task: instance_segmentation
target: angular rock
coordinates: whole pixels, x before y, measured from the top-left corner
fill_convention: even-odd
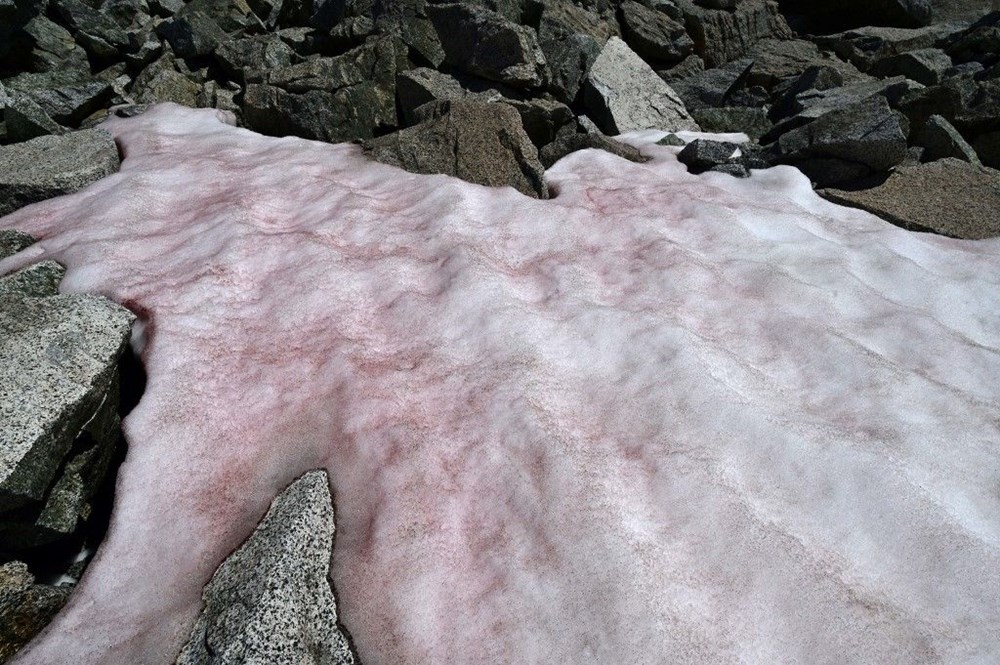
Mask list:
[[[72,33],[44,16],[35,16],[21,29],[30,39],[31,47],[30,60],[31,70],[37,72],[51,71],[60,68],[79,69],[89,67],[86,51],[74,40]]]
[[[656,71],[660,77],[671,85],[675,82],[701,73],[705,71],[704,61],[699,56],[692,54],[687,57],[679,63],[669,69]]]
[[[778,162],[795,165],[820,186],[835,186],[887,171],[907,158],[907,138],[897,114],[893,112],[883,97],[876,96],[845,108],[827,113],[814,122],[784,134],[777,142]]]
[[[157,34],[169,43],[173,50],[178,56],[186,58],[196,58],[211,55],[220,44],[228,39],[228,35],[213,18],[202,12],[193,11],[178,15],[160,24],[157,29]]]
[[[444,49],[446,62],[467,72],[516,87],[541,87],[547,80],[545,58],[539,46],[536,33],[529,28],[508,21],[501,15],[479,7],[459,4],[428,5],[427,11]]]
[[[172,53],[168,51],[145,67],[136,78],[131,87],[131,92],[136,102],[140,104],[150,104],[164,102],[172,102],[186,106],[196,106],[199,92],[198,84],[180,71]]]
[[[67,126],[75,126],[92,113],[103,108],[110,99],[113,93],[111,85],[106,82],[95,80],[87,70],[56,70],[51,72],[37,73],[26,73],[4,80],[4,84],[8,90],[22,92],[33,101],[50,117],[57,123]]]
[[[718,165],[730,163],[736,154],[738,149],[737,145],[733,143],[702,139],[695,139],[686,145],[677,156],[679,161],[687,166],[690,172],[696,174],[702,173]]]
[[[770,90],[784,80],[801,75],[808,70],[815,67],[825,67],[839,71],[844,81],[856,80],[861,74],[855,67],[827,53],[821,52],[815,44],[806,40],[790,40],[764,39],[755,44],[748,52],[747,57],[754,62],[747,81],[748,85],[758,85]]]
[[[887,26],[909,28],[916,28],[930,24],[932,19],[932,0],[842,0],[838,2],[818,2],[814,0],[783,0],[782,7],[787,11],[808,16],[814,23],[810,26],[814,29],[829,26],[828,32],[840,29],[864,26]]]
[[[671,18],[665,13],[649,8],[633,0],[626,0],[620,6],[620,20],[624,41],[638,54],[648,61],[679,62],[692,53],[695,44],[687,34],[683,24]]]
[[[511,186],[524,194],[538,198],[548,198],[548,193],[544,178],[544,169],[538,158],[537,150],[522,127],[520,117],[516,110],[507,104],[463,101],[439,102],[435,117],[412,127],[366,141],[364,145],[365,152],[378,161],[396,166],[414,173],[451,175],[473,183],[495,187]]]
[[[265,71],[284,68],[292,65],[296,53],[275,34],[265,34],[225,41],[217,46],[214,52],[215,59],[226,73],[238,81],[261,79]]]
[[[754,65],[752,59],[743,59],[728,63],[721,67],[706,70],[689,77],[675,81],[671,85],[689,110],[710,107],[716,107],[726,105],[730,96],[737,90],[744,86]]]
[[[102,130],[93,129],[74,132],[59,136],[44,136],[22,143],[0,147],[0,162],[5,166],[0,172],[0,217],[33,202],[77,191],[97,180],[112,174],[118,170],[119,159],[116,145],[108,133]]]
[[[696,5],[690,0],[678,0],[677,4],[684,12],[686,28],[695,45],[695,50],[710,68],[744,57],[758,41],[768,38],[788,39],[794,36],[778,8],[778,3],[765,0],[740,0],[733,11],[707,9]]]
[[[940,49],[929,48],[911,51],[901,54],[880,59],[875,62],[870,70],[875,76],[887,77],[901,75],[928,86],[938,84],[943,78],[946,71],[952,67],[952,59]]]
[[[703,131],[720,133],[743,132],[754,142],[768,132],[772,126],[765,108],[731,107],[721,107],[719,108],[705,108],[692,110],[692,115]]]
[[[993,11],[975,22],[965,30],[946,39],[942,45],[945,51],[957,62],[977,61],[988,67],[1000,61],[1000,11]],[[993,10],[999,9],[994,3]]]
[[[832,51],[839,57],[852,63],[862,71],[868,71],[874,63],[880,59],[905,53],[911,51],[935,47],[940,42],[960,33],[969,24],[962,22],[940,23],[919,28],[903,28],[866,26],[830,35],[814,37],[814,41],[823,49]]]
[[[466,98],[470,93],[459,80],[448,74],[429,68],[421,67],[398,73],[396,80],[396,92],[404,122],[411,125],[416,119],[415,110],[432,101],[456,100]],[[490,92],[484,91],[480,93],[480,101],[493,101],[503,96],[496,90]]]
[[[619,38],[610,38],[586,77],[585,98],[588,113],[606,135],[614,135],[635,130],[651,128],[669,130],[699,130],[697,124],[689,114],[683,102],[669,85],[659,78],[653,70]]]
[[[561,132],[556,136],[555,140],[542,148],[539,152],[539,158],[543,166],[547,169],[554,165],[558,160],[573,152],[586,149],[599,149],[640,164],[648,160],[638,149],[633,146],[618,141],[599,133],[591,133]]]
[[[322,470],[305,473],[274,499],[267,513],[251,536],[219,566],[202,595],[204,606],[187,641],[176,660],[176,665],[259,663],[277,664],[352,665],[357,662],[345,631],[338,622],[336,600],[328,578],[334,532],[334,516],[327,474]]]
[[[34,576],[30,573],[26,564],[19,561],[11,561],[0,566],[0,662],[6,662],[44,628],[65,604],[71,591],[71,587],[57,587],[35,583]]]
[[[906,92],[895,102],[894,107],[904,113],[914,127],[920,127],[933,115],[940,115],[952,122],[967,108],[971,105],[978,92],[976,81],[961,78],[944,80],[941,85],[913,89]]]
[[[226,33],[249,32],[264,32],[267,28],[245,0],[190,0],[176,13],[176,17],[184,18],[189,17],[196,13],[208,17],[220,28]]]
[[[10,97],[10,102],[5,105],[3,116],[7,132],[7,139],[11,142],[17,142],[26,141],[38,137],[53,134],[60,134],[64,132],[64,128],[57,123],[37,104],[29,97],[23,94],[16,93]]]
[[[568,0],[552,0],[543,5],[538,29],[539,43],[547,62],[550,78],[548,88],[559,101],[570,104],[575,101],[588,71],[605,43],[611,36],[621,36],[615,20],[606,18],[599,13],[574,4]]]
[[[514,107],[520,115],[523,128],[533,143],[539,147],[546,145],[555,140],[556,136],[561,129],[568,126],[575,127],[575,115],[569,107],[559,102],[549,99],[539,97],[525,100],[509,99],[502,99],[504,103]]]
[[[374,20],[372,27],[382,34],[391,34],[396,35],[431,66],[438,67],[444,62],[446,55],[436,30],[427,13],[425,0],[383,0],[374,4],[372,13]],[[341,21],[331,33],[335,34],[345,28],[350,31],[361,32],[361,22],[367,17],[362,16]]]
[[[944,117],[937,115],[932,115],[917,136],[918,144],[925,149],[922,156],[924,161],[932,161],[952,157],[977,165],[981,164],[976,152],[953,126]]]
[[[90,54],[99,59],[117,59],[129,45],[129,40],[124,30],[113,20],[79,0],[51,0],[51,6],[61,19],[63,25],[71,31],[75,38]]]
[[[1000,217],[996,214],[1000,206],[1000,171],[972,164],[958,159],[948,158],[924,164],[897,168],[883,184],[871,189],[858,191],[826,190],[819,193],[836,203],[866,210],[894,224],[911,230],[928,231],[959,238],[978,239],[1000,236]]]

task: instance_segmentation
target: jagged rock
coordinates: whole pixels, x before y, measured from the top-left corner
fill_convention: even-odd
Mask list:
[[[365,152],[378,161],[403,168],[411,172],[426,174],[442,173],[485,186],[510,186],[527,195],[547,199],[548,193],[544,180],[544,169],[538,158],[538,152],[523,129],[518,111],[506,104],[465,101],[436,102],[435,116],[415,126],[364,142]]]
[[[976,138],[972,144],[980,160],[985,164],[995,169],[1000,169],[1000,131],[986,133]]]
[[[732,11],[702,8],[689,0],[678,0],[677,4],[684,12],[686,28],[695,45],[695,52],[699,54],[709,67],[715,67],[745,56],[753,45],[762,39],[771,38],[793,38],[793,33],[778,9],[777,3],[764,0],[739,0]]]
[[[734,92],[745,84],[749,76],[753,63],[752,59],[744,59],[731,62],[721,67],[706,70],[689,77],[675,81],[671,85],[688,109],[694,109],[723,106]]]
[[[226,33],[265,31],[265,27],[263,23],[245,0],[190,0],[176,13],[177,17],[189,17],[196,13],[211,18],[214,23]]]
[[[102,130],[83,130],[59,136],[43,136],[29,141],[8,146],[0,146],[0,162],[5,166],[0,172],[0,217],[30,203],[76,191],[101,178],[118,171],[119,161],[116,145],[108,133]]]
[[[975,22],[965,30],[944,40],[942,45],[945,51],[957,62],[977,61],[988,67],[1000,61],[1000,11],[993,11]],[[993,9],[998,9],[994,3]]]
[[[940,159],[952,157],[977,165],[981,163],[974,149],[965,140],[958,131],[944,117],[937,115],[932,115],[918,134],[919,145],[925,149],[922,156],[924,161],[934,161]]]
[[[637,53],[648,61],[679,62],[694,51],[694,43],[687,34],[684,25],[664,13],[647,7],[633,0],[626,0],[620,6],[620,20],[624,40]]]
[[[123,29],[113,20],[79,0],[51,0],[51,6],[61,19],[65,27],[72,31],[74,37],[90,54],[99,59],[115,59],[129,46],[129,41]]]
[[[25,73],[2,81],[8,90],[22,92],[33,101],[54,121],[64,126],[76,126],[86,117],[105,106],[113,94],[112,86],[106,82],[95,80],[87,70],[57,70],[43,73]]]
[[[878,173],[885,172],[902,162],[907,156],[907,138],[898,115],[892,111],[884,97],[875,96],[845,108],[830,112],[811,123],[782,135],[775,145],[777,162],[795,165],[820,186],[833,186],[857,180]]]
[[[674,147],[684,147],[687,143],[674,133],[670,133],[665,136],[656,142],[659,145]]]
[[[902,28],[866,26],[830,35],[815,37],[814,40],[821,48],[831,50],[839,57],[852,63],[862,71],[868,71],[874,63],[880,59],[897,55],[911,51],[935,47],[937,43],[961,32],[969,24],[962,22],[941,23],[919,28]]]
[[[196,106],[199,89],[198,84],[179,71],[171,51],[167,51],[144,68],[135,79],[131,87],[131,92],[138,104],[150,104],[162,102],[172,102],[187,106]]]
[[[46,135],[63,133],[65,129],[47,115],[44,110],[29,97],[23,94],[16,93],[10,96],[10,100],[5,106],[3,116],[7,132],[7,137],[10,142],[19,142]]]
[[[634,146],[617,141],[600,133],[579,133],[566,131],[559,133],[554,140],[539,151],[539,159],[547,170],[560,159],[573,152],[591,148],[603,150],[634,162],[640,163],[649,160]]]
[[[248,84],[244,97],[242,109],[246,125],[256,131],[277,136],[289,135],[334,142],[372,137],[377,130],[396,126],[395,82],[398,58],[406,53],[406,46],[396,37],[381,37],[334,58],[314,58],[292,66],[268,72],[262,84]]]
[[[971,94],[962,98],[962,105],[950,120],[966,136],[975,137],[984,133],[1000,130],[1000,79],[980,81],[970,90]]]
[[[975,81],[964,79],[947,79],[939,85],[913,89],[902,95],[894,105],[898,109],[906,115],[912,125],[916,127],[922,126],[933,115],[940,115],[952,121],[968,106],[977,93],[977,87]]]
[[[976,239],[1000,236],[1000,217],[996,212],[1000,207],[1000,171],[951,158],[922,164],[897,168],[883,184],[871,189],[859,191],[825,190],[820,194],[836,203],[864,209],[897,225],[911,230],[928,231],[959,238]]]
[[[691,173],[700,174],[718,165],[730,163],[738,151],[738,146],[733,143],[703,139],[695,139],[686,145],[677,156],[679,161],[687,166]]]
[[[467,92],[456,78],[447,74],[431,68],[422,67],[399,73],[396,80],[396,91],[404,121],[411,124],[414,120],[413,113],[415,109],[431,101],[460,99],[466,96]]]
[[[831,26],[833,30],[863,26],[887,26],[909,28],[914,28],[930,24],[932,19],[932,0],[842,0],[838,2],[819,2],[815,0],[783,0],[782,5],[786,11],[807,16],[813,21],[812,27]]]
[[[750,171],[745,165],[737,161],[734,161],[715,165],[706,170],[709,172],[715,172],[722,173],[739,178],[745,178],[750,177]]]
[[[126,30],[127,36],[130,28],[140,27],[149,23],[150,8],[146,0],[103,0],[99,5],[98,11],[114,20],[119,26]]]
[[[160,24],[157,29],[157,34],[169,43],[175,53],[179,56],[186,58],[204,57],[212,54],[217,46],[228,39],[227,33],[209,16],[201,12],[193,11],[178,15]]]
[[[821,52],[813,42],[802,40],[788,40],[764,39],[755,44],[748,52],[748,58],[754,62],[747,80],[747,85],[758,85],[770,90],[783,81],[793,77],[797,77],[813,67],[826,67],[839,71],[844,81],[857,80],[862,75],[855,67],[829,54]]]
[[[705,71],[704,61],[699,56],[692,54],[687,57],[679,63],[669,69],[656,71],[660,77],[671,85],[675,82],[701,73]]]
[[[293,50],[275,34],[266,34],[228,40],[218,45],[214,52],[214,57],[225,72],[238,81],[243,81],[263,78],[263,71],[285,68],[292,65],[295,54]]]
[[[0,566],[0,662],[5,662],[10,658],[49,623],[54,616],[65,605],[72,587],[57,587],[35,583],[34,576],[30,573],[26,564],[19,561],[11,561]]]
[[[606,41],[613,36],[621,36],[615,20],[607,19],[598,13],[576,5],[568,0],[552,0],[543,5],[538,31],[540,45],[547,62],[550,78],[548,88],[559,101],[569,104],[575,101],[590,68]]]
[[[535,33],[532,29],[508,21],[500,14],[479,7],[454,4],[428,5],[427,11],[444,49],[446,62],[467,72],[516,87],[541,87],[546,81],[546,63]]]
[[[731,132],[744,132],[750,139],[755,141],[768,132],[772,126],[765,108],[735,107],[722,107],[718,108],[705,108],[692,110],[692,115],[704,132],[726,133]]]
[[[901,54],[880,59],[875,62],[870,70],[874,75],[886,77],[901,75],[925,85],[937,85],[942,79],[946,71],[953,66],[951,58],[940,49],[929,48],[911,51]]]
[[[346,633],[338,622],[336,600],[328,579],[334,532],[334,514],[326,471],[319,470],[304,474],[274,499],[267,513],[251,536],[219,566],[202,595],[204,607],[174,665],[296,664],[301,665],[353,665],[357,662]]]
[[[542,98],[532,98],[527,100],[503,99],[503,102],[515,108],[521,117],[522,125],[532,142],[539,147],[546,145],[555,140],[556,136],[561,129],[568,126],[575,126],[575,116],[572,110],[564,104],[550,99]]]
[[[436,30],[427,13],[425,0],[384,0],[373,5],[374,28],[382,34],[395,34],[422,58],[433,67],[438,67],[445,61],[446,55]],[[344,26],[353,31],[357,30],[360,21],[365,17],[341,20],[331,33],[335,34]]]
[[[671,130],[699,130],[697,124],[691,117],[682,101],[670,86],[657,76],[651,68],[620,39],[612,37],[606,44],[592,66],[586,80],[585,99],[588,113],[605,134],[614,135],[634,130],[651,128]]]
[[[31,70],[37,72],[51,71],[60,68],[81,69],[89,66],[86,52],[74,39],[72,33],[44,16],[35,16],[21,29],[30,39],[30,62]]]

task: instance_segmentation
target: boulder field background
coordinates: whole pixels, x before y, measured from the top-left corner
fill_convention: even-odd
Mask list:
[[[253,132],[331,142],[356,142],[369,158],[419,174],[443,174],[541,199],[555,197],[545,171],[573,151],[595,147],[640,164],[648,160],[634,144],[609,137],[650,127],[675,130],[662,140],[692,172],[753,179],[754,170],[789,164],[805,173],[819,194],[839,204],[865,209],[902,228],[966,240],[1000,236],[1000,10],[987,2],[876,1],[835,3],[749,0],[648,1],[484,0],[474,2],[257,0],[105,0],[5,1],[0,2],[0,215],[79,190],[116,172],[125,154],[101,122],[111,116],[130,117],[160,102],[219,109]],[[0,656],[9,659],[61,608],[104,536],[118,462],[126,454],[118,425],[140,398],[146,378],[128,347],[141,348],[146,312],[95,296],[59,294],[65,267],[49,259],[0,279]],[[265,522],[245,548],[291,554],[263,559],[278,572],[249,571],[238,550],[205,589],[206,609],[182,654],[182,662],[204,662],[205,653],[227,653],[234,663],[268,647],[291,611],[317,617],[315,625],[281,643],[342,663],[356,658],[316,577],[324,575],[333,541],[308,541],[309,529],[283,531]],[[323,520],[330,503],[308,475],[273,507]],[[34,237],[0,230],[0,259],[32,248]],[[273,599],[265,580],[288,576],[293,553],[302,558],[286,598]],[[749,142],[722,136],[694,138],[688,131],[747,134]],[[235,617],[219,609],[237,597],[248,611]]]

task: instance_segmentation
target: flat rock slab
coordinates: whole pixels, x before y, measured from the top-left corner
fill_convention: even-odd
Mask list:
[[[117,171],[120,163],[117,148],[111,136],[105,130],[89,129],[58,136],[42,136],[26,142],[0,147],[0,216],[5,215],[25,205],[76,191]]]
[[[906,229],[935,232],[957,238],[980,239],[1000,236],[1000,170],[975,165],[952,157],[920,165],[900,167],[879,187],[858,191],[827,189],[821,192],[824,197],[839,204],[863,209]]]

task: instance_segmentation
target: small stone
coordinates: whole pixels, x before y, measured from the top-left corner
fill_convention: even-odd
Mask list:
[[[738,146],[732,143],[702,139],[695,139],[686,145],[683,150],[678,153],[678,160],[687,166],[690,172],[696,174],[701,173],[717,165],[729,163],[737,152]]]
[[[573,152],[586,149],[599,149],[640,164],[648,160],[636,147],[618,141],[599,133],[584,133],[562,132],[550,143],[542,148],[539,153],[540,160],[546,169],[550,168],[560,159]]]
[[[670,133],[665,136],[656,142],[659,145],[675,147],[683,147],[688,143],[674,133]]]

